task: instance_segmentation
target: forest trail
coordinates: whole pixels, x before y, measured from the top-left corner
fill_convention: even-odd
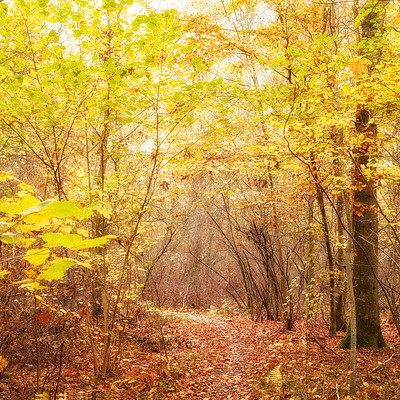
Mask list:
[[[282,327],[280,323],[275,323],[269,327],[263,324],[256,323],[247,318],[240,317],[227,317],[215,314],[191,313],[185,313],[183,321],[176,325],[176,334],[188,341],[190,349],[184,356],[189,359],[190,367],[186,377],[182,382],[180,390],[172,398],[200,399],[204,400],[231,399],[237,400],[254,399],[254,389],[257,384],[257,380],[264,369],[266,359],[273,363],[276,358],[276,342],[273,338],[277,338]]]
[[[168,352],[171,364],[181,373],[176,386],[163,395],[163,399],[217,400],[301,399],[305,398],[337,400],[338,396],[343,399],[348,393],[348,350],[340,350],[339,345],[341,335],[331,337],[325,324],[321,322],[311,322],[297,321],[293,332],[285,331],[282,322],[270,321],[258,323],[243,315],[226,316],[222,314],[201,312],[179,312],[171,311],[172,320],[165,326],[166,334],[179,339],[170,343]],[[362,349],[358,351],[358,372],[365,397],[359,398],[368,399],[381,398],[386,390],[389,394],[400,389],[400,371],[397,364],[400,353],[400,347],[392,347],[372,354],[370,350]],[[384,334],[389,344],[398,342],[398,337],[393,325],[384,324]]]
[[[342,335],[330,336],[326,324],[321,321],[296,321],[292,333],[285,330],[282,322],[274,321],[255,322],[246,315],[227,315],[211,311],[181,311],[164,309],[132,325],[130,345],[126,347],[118,373],[103,381],[91,378],[92,368],[88,359],[80,354],[75,355],[73,367],[65,367],[64,378],[71,393],[86,393],[91,399],[95,391],[99,399],[130,400],[296,400],[302,399],[348,400],[348,363],[349,351],[338,348]],[[399,365],[400,353],[399,338],[394,325],[383,323],[384,336],[390,347],[377,351],[362,349],[357,350],[357,373],[359,385],[357,400],[386,399],[397,399],[400,392],[400,370]],[[30,387],[34,387],[35,371],[28,377],[24,376],[25,383],[29,377]],[[164,337],[167,351],[166,357],[159,337]],[[16,399],[27,399],[32,397],[14,397]]]

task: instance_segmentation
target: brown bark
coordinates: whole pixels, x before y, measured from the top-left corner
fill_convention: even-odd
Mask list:
[[[346,301],[345,292],[345,257],[344,253],[345,243],[345,233],[341,223],[344,219],[344,198],[343,193],[339,193],[336,200],[337,216],[338,221],[337,224],[337,233],[339,244],[336,256],[336,266],[335,270],[336,274],[335,307],[335,313],[336,331],[342,331],[346,330],[347,324],[345,318],[345,305]]]
[[[379,314],[378,269],[378,222],[376,189],[377,185],[374,166],[377,156],[377,127],[372,118],[372,110],[362,105],[357,112],[355,124],[355,132],[358,144],[355,150],[355,170],[353,178],[354,193],[353,198],[354,256],[353,263],[354,273],[353,278],[356,307],[357,342],[358,347],[366,347],[377,348],[386,346],[381,330]],[[374,0],[369,3],[363,11],[363,18],[361,24],[361,33],[359,45],[359,54],[366,62],[368,69],[368,74],[372,74],[381,57],[383,28],[385,9],[390,0]],[[342,347],[349,347],[350,329],[342,343]]]
[[[375,124],[370,122],[370,113],[366,110],[360,110],[357,117],[356,124],[357,134],[363,133],[369,142],[364,142],[357,150],[357,154],[355,159],[356,165],[353,182],[355,186],[353,212],[354,240],[354,274],[353,278],[356,303],[357,341],[358,346],[376,348],[385,346],[380,325],[379,311],[378,276],[378,220],[376,198],[376,182],[374,177],[368,179],[363,172],[364,168],[373,168],[369,165],[374,161],[376,153],[376,140],[377,128]]]
[[[330,316],[329,331],[332,335],[336,333],[336,327],[335,296],[335,287],[334,266],[333,255],[330,238],[329,229],[325,206],[323,195],[324,194],[320,183],[318,170],[316,164],[314,154],[311,154],[311,162],[313,177],[315,182],[316,194],[317,201],[320,213],[324,239],[327,255],[327,259],[329,275],[329,285],[330,289],[329,293],[330,305]]]

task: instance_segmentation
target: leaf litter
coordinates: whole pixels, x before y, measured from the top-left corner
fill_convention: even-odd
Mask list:
[[[99,391],[111,399],[161,399],[216,400],[313,399],[340,400],[348,399],[348,364],[349,352],[338,347],[344,332],[332,337],[324,323],[297,321],[292,332],[286,331],[282,322],[276,321],[255,322],[249,317],[239,314],[230,315],[194,310],[182,312],[167,310],[156,318],[146,318],[130,326],[119,363],[113,375],[103,380],[93,378],[91,361],[82,344],[71,348],[65,360],[61,383],[62,391]],[[376,351],[359,348],[357,355],[358,394],[354,399],[396,399],[400,390],[400,342],[394,325],[383,322],[382,327],[389,348]],[[11,382],[22,397],[24,390],[23,385],[35,385],[35,368],[19,366],[18,370],[7,370],[9,379],[0,379],[0,389],[5,393]],[[163,335],[159,335],[161,323]],[[160,342],[163,336],[165,343]]]

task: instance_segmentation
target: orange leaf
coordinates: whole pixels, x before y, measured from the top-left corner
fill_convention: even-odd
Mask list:
[[[47,325],[51,319],[51,316],[49,312],[45,312],[41,314],[39,314],[36,316],[36,320],[42,325]]]
[[[355,58],[350,61],[350,69],[354,74],[356,77],[357,78],[364,74],[368,73],[367,63],[365,59],[361,58]]]

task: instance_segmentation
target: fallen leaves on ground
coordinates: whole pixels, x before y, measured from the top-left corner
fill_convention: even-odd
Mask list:
[[[330,337],[324,323],[296,322],[293,332],[285,331],[282,323],[277,321],[255,322],[245,315],[228,315],[190,310],[183,312],[170,310],[131,326],[128,340],[124,346],[116,373],[105,380],[97,380],[92,377],[91,363],[86,350],[77,347],[69,356],[63,369],[61,385],[64,390],[96,390],[106,394],[104,398],[116,399],[148,399],[227,400],[324,399],[329,400],[348,399],[348,363],[349,351],[339,349],[340,336]],[[394,325],[383,324],[383,332],[390,347],[377,351],[359,349],[357,355],[358,400],[375,399],[396,399],[400,390],[400,345]],[[23,371],[24,381],[34,385],[35,371],[31,368]]]
[[[339,349],[340,336],[330,337],[326,326],[321,323],[297,322],[293,332],[285,331],[282,322],[268,321],[261,324],[241,315],[225,316],[216,314],[187,312],[168,324],[168,329],[172,335],[188,340],[190,344],[185,347],[176,347],[171,350],[171,359],[178,364],[184,373],[177,384],[177,388],[163,397],[167,399],[240,399],[344,399],[348,394],[348,363],[349,351]],[[400,369],[398,368],[400,353],[398,335],[393,325],[383,324],[384,333],[390,347],[379,351],[360,349],[357,354],[359,391],[356,399],[394,399],[400,391]]]

